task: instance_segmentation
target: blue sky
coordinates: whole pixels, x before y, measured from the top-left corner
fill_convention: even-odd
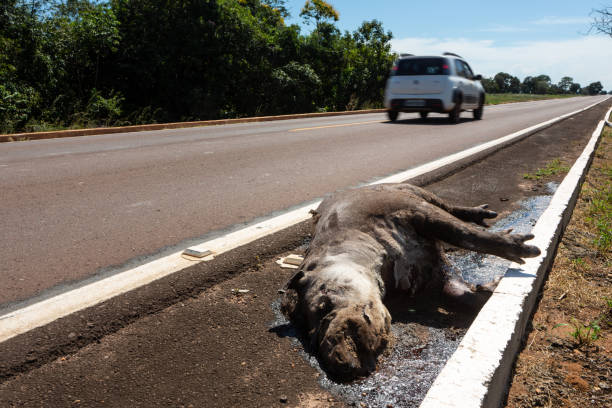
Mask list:
[[[584,86],[595,81],[601,81],[605,90],[612,90],[612,38],[601,35],[588,34],[592,10],[612,5],[612,0],[602,1],[575,0],[494,2],[490,1],[438,1],[382,0],[376,1],[354,0],[328,0],[340,14],[340,20],[336,23],[339,29],[353,31],[365,20],[377,19],[381,21],[385,29],[393,33],[392,47],[395,51],[419,54],[435,54],[447,51],[459,53],[467,59],[475,71],[487,76],[503,71],[518,76],[521,80],[528,75],[549,74],[555,83],[563,76],[570,76]],[[291,14],[286,23],[303,24],[299,14],[306,0],[286,0],[286,6]],[[310,29],[306,26],[304,32]]]

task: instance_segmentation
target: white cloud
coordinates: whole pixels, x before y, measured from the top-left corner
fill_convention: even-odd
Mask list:
[[[522,42],[506,45],[498,45],[492,40],[474,40],[462,38],[404,38],[391,40],[392,49],[397,52],[401,52],[424,55],[436,55],[446,51],[453,52],[463,56],[477,73],[487,76],[493,76],[499,72],[506,72],[522,79],[526,76],[544,74],[549,75],[555,84],[562,76],[570,76],[583,86],[595,81],[601,81],[605,90],[612,90],[612,39],[604,36],[582,36],[571,39],[555,41],[540,41]]]
[[[582,24],[586,24],[591,23],[592,19],[588,17],[559,17],[551,16],[549,17],[545,17],[537,20],[531,21],[531,24],[540,25],[563,25]]]
[[[503,33],[524,32],[536,29],[534,26],[545,26],[568,25],[582,25],[586,27],[592,22],[592,19],[588,17],[564,17],[548,16],[536,20],[528,21],[527,23],[516,25],[493,24],[478,30],[480,32]]]
[[[505,33],[516,32],[523,32],[528,31],[528,29],[523,27],[514,26],[500,25],[495,25],[490,27],[489,27],[478,30],[478,31],[483,32]]]

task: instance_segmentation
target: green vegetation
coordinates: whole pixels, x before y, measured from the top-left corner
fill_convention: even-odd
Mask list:
[[[604,299],[606,302],[606,309],[602,315],[605,320],[606,318],[606,323],[608,324],[612,324],[611,317],[612,319],[612,298],[604,297]]]
[[[331,4],[323,0],[306,0],[300,15],[313,29],[307,34],[302,34],[298,25],[285,25],[287,13],[284,0],[3,0],[0,4],[0,134],[73,128],[199,120],[382,107],[384,85],[396,55],[390,51],[391,35],[378,20],[365,21],[353,32],[340,32],[335,23],[340,17]],[[501,72],[492,79],[482,79],[488,92],[541,94],[601,92],[601,84],[582,88],[567,79],[555,89],[545,75],[521,81]],[[490,103],[499,103],[497,95],[491,95]],[[510,100],[524,100],[522,95],[513,95]]]
[[[604,310],[599,317],[588,322],[584,323],[572,317],[570,324],[564,323],[557,324],[552,328],[556,328],[566,326],[571,326],[573,330],[569,333],[576,341],[579,347],[589,345],[600,338],[602,329],[601,325],[610,325],[610,319],[612,316],[612,299],[607,297],[603,298],[606,303],[604,306]]]
[[[604,189],[593,189],[592,194],[592,200],[589,210],[589,214],[586,220],[596,227],[598,235],[594,242],[600,252],[609,251],[612,246],[612,187],[610,181]]]
[[[605,254],[609,252],[612,247],[612,165],[609,160],[596,169],[601,181],[596,185],[590,184],[584,188],[584,194],[588,197],[589,203],[586,216],[586,221],[594,230],[596,237],[593,242],[600,254]],[[606,128],[603,132],[601,144],[607,146],[612,138],[612,129]]]
[[[539,169],[534,173],[524,173],[523,178],[531,180],[539,180],[545,177],[567,172],[570,167],[563,165],[560,159],[554,159],[548,163],[543,169]]]
[[[570,334],[577,342],[579,347],[582,346],[589,345],[600,338],[601,327],[598,320],[594,320],[589,322],[585,324],[581,322],[574,318],[573,317],[571,325],[573,330]],[[554,326],[554,327],[569,326],[565,322]]]
[[[591,285],[584,285],[582,280],[586,277],[595,274],[599,282],[610,274],[610,266],[609,257],[612,244],[612,167],[610,163],[610,145],[612,137],[612,130],[605,128],[594,162],[591,166],[587,179],[581,190],[579,208],[574,213],[579,212],[583,231],[581,235],[585,241],[575,243],[582,247],[592,249],[593,256],[588,259],[576,257],[571,260],[571,264],[575,273],[565,277],[559,282],[564,282],[562,291],[569,294],[577,302],[572,306],[576,309],[581,308],[587,303],[590,307],[599,309],[600,298],[598,294],[603,292],[603,311],[599,312],[597,317],[589,319],[583,317],[583,321],[573,318],[570,324],[564,323],[557,324],[553,327],[571,326],[572,330],[569,334],[575,339],[579,346],[587,346],[600,338],[602,329],[609,328],[612,324],[612,298],[610,294],[609,286],[601,285],[601,291],[595,291]]]
[[[572,258],[571,262],[574,267],[578,269],[588,269],[589,267],[585,260],[581,257],[578,257],[573,259]]]
[[[306,1],[301,16],[315,26],[309,34],[302,34],[298,25],[287,26],[283,20],[287,15],[283,0],[46,0],[5,0],[0,5],[0,133],[49,130],[73,127],[106,126],[226,118],[249,116],[381,107],[385,81],[395,56],[390,50],[390,35],[377,20],[363,22],[354,32],[340,32],[334,23],[339,17],[331,5],[321,0]]]
[[[548,75],[528,76],[521,82],[519,78],[504,72],[500,72],[492,78],[483,78],[481,82],[487,93],[492,94],[499,93],[504,94],[508,93],[515,94],[556,95],[569,95],[573,96],[580,95],[589,95],[606,94],[600,81],[590,83],[587,87],[581,87],[580,83],[575,83],[572,77],[565,76],[556,84],[552,83],[551,79]]]
[[[492,94],[486,94],[486,105],[495,105],[504,103],[521,102],[540,100],[562,98],[573,97],[576,95],[562,94],[545,94],[541,95],[535,94],[509,93],[503,94],[497,93]]]

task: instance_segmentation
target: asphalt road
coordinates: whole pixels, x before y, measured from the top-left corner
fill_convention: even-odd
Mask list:
[[[294,327],[278,317],[279,291],[296,271],[280,268],[275,262],[279,256],[303,251],[311,236],[312,224],[307,221],[217,256],[213,261],[196,263],[182,271],[135,290],[0,343],[0,406],[13,407],[108,407],[180,407],[320,407],[375,406],[416,407],[433,380],[433,366],[441,364],[466,331],[476,312],[440,303],[433,293],[424,298],[386,297],[385,302],[391,313],[393,325],[404,334],[396,339],[391,356],[380,360],[379,372],[365,382],[343,385],[327,381],[324,373],[311,366],[312,357],[305,354]],[[525,199],[550,194],[549,183],[562,180],[562,174],[539,180],[525,180],[521,175],[535,172],[555,158],[569,165],[578,157],[604,113],[611,105],[609,101],[540,131],[434,183],[427,185],[427,189],[455,204],[472,205],[487,203],[503,218],[521,208]],[[236,288],[247,289],[247,293],[236,293]]]
[[[606,97],[583,97],[578,98],[510,104],[486,107],[483,121],[472,121],[469,112],[458,126],[448,124],[445,116],[434,115],[424,123],[413,114],[403,114],[397,123],[387,123],[385,114],[374,114],[304,119],[269,122],[0,144],[0,203],[3,213],[0,225],[0,306],[27,299],[53,288],[60,290],[65,284],[110,271],[129,261],[135,262],[164,248],[185,245],[191,239],[246,222],[324,195],[337,189],[360,184],[451,154],[589,105]]]

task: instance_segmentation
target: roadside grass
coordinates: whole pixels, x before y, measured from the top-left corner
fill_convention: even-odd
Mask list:
[[[572,217],[576,227],[566,231],[555,262],[560,273],[551,274],[546,288],[565,297],[565,306],[573,310],[567,316],[569,321],[559,323],[555,327],[563,325],[573,328],[569,333],[575,340],[578,346],[588,345],[601,337],[601,325],[610,329],[606,316],[610,313],[612,294],[612,258],[610,251],[612,244],[612,129],[605,128],[593,163],[581,191],[580,196]]]
[[[590,205],[587,220],[590,224],[596,228],[598,236],[594,241],[600,252],[608,252],[612,245],[612,165],[608,164],[607,166],[601,169],[602,175],[607,178],[604,185],[598,186],[593,186],[588,189],[590,196]],[[608,134],[612,131],[607,129]]]
[[[527,173],[523,174],[523,179],[535,180],[539,180],[545,177],[556,175],[561,173],[565,173],[569,171],[569,166],[564,165],[561,160],[557,158],[549,162],[544,168],[536,170],[534,173]]]
[[[541,294],[541,299],[531,322],[533,328],[525,342],[525,347],[518,357],[506,407],[560,406],[612,406],[612,382],[609,377],[610,364],[612,360],[612,256],[611,252],[612,184],[612,129],[606,128],[582,188],[570,221],[564,233],[547,280]]]
[[[558,94],[510,94],[512,93],[500,94],[491,93],[486,95],[486,105],[494,105],[507,103],[532,101],[541,100],[554,99],[574,97],[578,95]]]

